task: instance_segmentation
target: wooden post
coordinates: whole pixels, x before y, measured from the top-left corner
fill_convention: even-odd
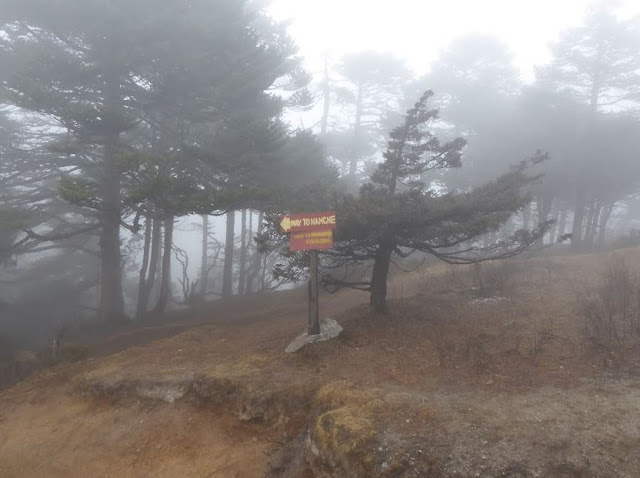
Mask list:
[[[320,334],[319,311],[318,275],[318,254],[317,250],[310,250],[310,270],[309,293],[309,336]]]

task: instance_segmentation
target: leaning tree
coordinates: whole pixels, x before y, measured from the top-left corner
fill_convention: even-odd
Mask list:
[[[497,231],[511,216],[531,201],[530,187],[539,177],[530,172],[532,167],[546,158],[539,152],[533,158],[516,164],[507,172],[493,181],[472,190],[460,193],[444,191],[428,178],[430,173],[445,169],[460,167],[465,140],[460,138],[442,144],[428,128],[438,119],[438,110],[429,108],[428,103],[433,94],[428,90],[406,115],[403,124],[391,132],[384,160],[356,196],[345,196],[335,205],[339,220],[335,248],[327,253],[327,264],[330,268],[343,270],[346,265],[374,263],[370,280],[354,283],[339,280],[329,273],[322,278],[325,285],[349,286],[370,292],[370,302],[373,311],[384,313],[387,309],[387,278],[394,256],[405,258],[416,252],[425,253],[452,264],[467,264],[517,255],[533,244],[548,229],[549,223],[540,224],[536,230],[522,230],[489,244],[479,240],[488,233]]]

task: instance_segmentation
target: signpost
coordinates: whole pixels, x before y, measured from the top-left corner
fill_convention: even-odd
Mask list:
[[[310,251],[310,280],[308,284],[309,314],[309,336],[320,335],[319,309],[318,266],[318,250],[324,250],[333,248],[333,231],[336,227],[336,212],[320,212],[318,213],[304,213],[281,216],[280,223],[281,231],[289,234],[290,240],[290,247],[292,251]]]

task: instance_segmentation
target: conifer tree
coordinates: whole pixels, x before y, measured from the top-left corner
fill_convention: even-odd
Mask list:
[[[480,245],[476,240],[485,234],[497,230],[515,213],[532,200],[527,188],[538,178],[528,173],[531,167],[545,158],[539,153],[533,159],[521,162],[496,179],[482,186],[464,193],[442,193],[424,178],[439,170],[461,167],[465,142],[461,137],[442,144],[427,127],[438,119],[438,111],[429,108],[428,101],[434,94],[428,90],[406,115],[403,124],[391,132],[383,161],[371,176],[370,182],[362,186],[358,196],[346,196],[338,202],[336,208],[339,219],[335,248],[327,253],[329,267],[340,268],[350,264],[373,262],[372,276],[368,281],[351,284],[337,280],[329,274],[323,278],[325,285],[350,285],[370,292],[370,303],[373,311],[384,313],[387,309],[387,279],[393,256],[406,257],[416,252],[426,253],[451,264],[465,264],[513,256],[525,250],[548,228],[547,222],[534,231],[521,230],[487,246]]]

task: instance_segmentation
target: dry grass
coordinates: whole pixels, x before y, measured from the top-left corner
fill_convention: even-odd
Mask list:
[[[274,303],[261,320],[199,327],[176,336],[101,359],[75,365],[76,385],[97,384],[123,394],[133,394],[152,411],[141,412],[145,419],[161,421],[155,410],[172,410],[189,400],[206,410],[212,407],[248,421],[276,440],[272,446],[246,447],[238,450],[270,450],[291,443],[291,437],[312,437],[309,445],[300,438],[295,442],[319,476],[372,476],[506,476],[522,469],[522,476],[557,476],[563,469],[587,476],[633,476],[640,463],[628,453],[640,438],[638,383],[631,366],[640,354],[628,347],[624,364],[612,363],[593,353],[591,335],[585,335],[585,316],[576,297],[589,290],[607,307],[634,303],[618,290],[621,283],[631,292],[635,279],[631,272],[640,262],[639,250],[623,251],[629,274],[625,275],[599,255],[518,260],[453,269],[442,266],[399,277],[391,287],[392,300],[390,317],[370,316],[366,306],[351,308],[352,296],[330,297],[332,314],[346,329],[338,340],[311,346],[292,356],[282,353],[288,342],[305,328],[304,314],[291,314],[286,303]],[[21,421],[11,418],[38,412],[42,417],[28,427],[32,436],[46,436],[46,410],[23,404],[26,393],[39,394],[40,378],[8,392],[12,408],[0,407],[0,429],[11,436],[10,447],[0,445],[0,457],[26,456],[39,461],[26,447],[28,437],[14,438]],[[70,422],[57,439],[62,439],[87,421],[87,410],[70,415]],[[104,441],[102,456],[117,461],[128,455]],[[99,425],[109,434],[118,427],[108,424],[113,410],[104,409]],[[243,460],[239,459],[220,476],[241,476]],[[127,476],[142,476],[163,469],[158,462]],[[204,450],[209,440],[202,433],[192,446]],[[42,405],[56,411],[56,392]],[[157,405],[155,399],[177,399],[173,405]],[[40,444],[40,458],[56,447]],[[116,406],[133,412],[131,402],[117,402]],[[172,441],[170,432],[154,431]],[[585,454],[595,457],[589,463],[581,459]],[[184,463],[184,457],[174,456],[175,463]],[[298,470],[285,463],[280,469]],[[341,303],[345,312],[335,315]],[[620,429],[631,419],[630,429]],[[90,463],[89,451],[83,463]]]
[[[630,268],[622,256],[611,254],[607,259],[604,270],[600,274],[597,285],[584,290],[579,297],[579,311],[583,324],[586,338],[598,346],[611,347],[623,347],[633,344],[637,344],[640,339],[640,278],[637,273]]]

